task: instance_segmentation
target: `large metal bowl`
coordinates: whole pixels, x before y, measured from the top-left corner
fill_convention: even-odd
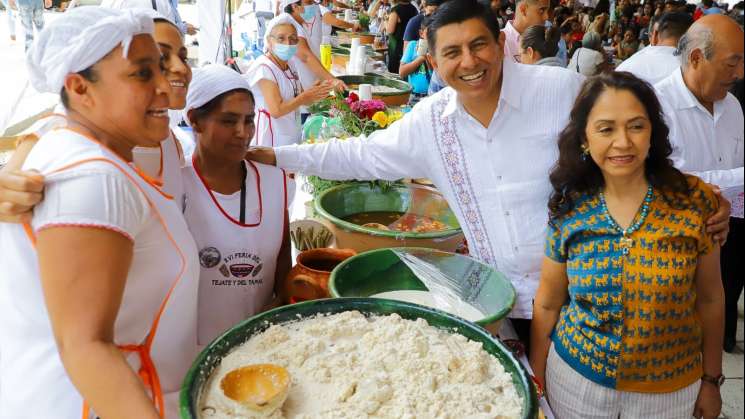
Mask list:
[[[316,300],[278,308],[255,316],[237,325],[212,342],[197,358],[186,375],[180,394],[180,416],[184,419],[198,419],[198,408],[202,390],[215,369],[226,355],[255,335],[262,333],[272,325],[294,322],[303,317],[310,317],[320,314],[333,314],[355,310],[367,316],[386,315],[396,313],[403,318],[414,320],[420,318],[425,319],[431,326],[462,335],[471,340],[481,343],[486,351],[497,359],[511,376],[517,391],[523,399],[523,419],[537,419],[538,408],[536,394],[531,380],[525,370],[505,346],[493,338],[482,328],[446,313],[414,304],[381,299],[343,298],[339,299]]]

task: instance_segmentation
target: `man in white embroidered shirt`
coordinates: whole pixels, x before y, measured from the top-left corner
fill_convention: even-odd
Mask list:
[[[428,33],[432,64],[450,87],[418,103],[410,113],[387,129],[375,132],[368,138],[250,151],[249,158],[278,166],[293,172],[333,179],[376,179],[429,178],[445,197],[458,219],[468,241],[471,256],[498,269],[509,278],[517,290],[518,298],[510,319],[528,319],[532,317],[532,303],[538,283],[548,220],[547,202],[551,191],[548,175],[558,156],[557,140],[559,132],[566,126],[571,108],[583,81],[583,76],[557,67],[531,66],[513,63],[503,58],[504,35],[500,33],[490,10],[473,0],[447,1],[435,14]],[[528,340],[527,323],[522,320],[517,328],[521,339]],[[728,213],[723,218],[725,227]]]
[[[654,24],[651,40],[651,45],[636,53],[617,67],[617,71],[627,71],[653,85],[667,77],[680,67],[680,58],[674,54],[679,40],[694,21],[689,13],[664,13]]]
[[[568,121],[569,111],[584,79],[581,75],[561,68],[515,64],[503,58],[504,35],[500,33],[491,11],[474,0],[445,2],[433,18],[427,38],[434,56],[431,62],[450,87],[420,102],[410,113],[387,129],[376,132],[367,138],[275,149],[277,165],[293,172],[333,179],[376,179],[429,178],[444,195],[457,216],[467,238],[471,256],[497,268],[511,279],[518,293],[518,300],[511,316],[515,318],[531,318],[532,302],[538,282],[547,222],[547,204],[551,189],[547,174],[559,155],[556,140]],[[250,158],[262,159],[250,153]]]
[[[709,183],[719,187],[742,191],[744,182],[743,129],[743,111],[737,99],[728,92],[739,78],[743,78],[743,31],[732,18],[722,15],[709,15],[701,18],[693,24],[680,41],[678,51],[680,55],[682,68],[655,86],[658,92],[670,129],[670,138],[674,148],[672,157],[679,169],[697,175]],[[737,318],[737,301],[742,289],[742,272],[730,274],[729,264],[739,264],[741,249],[730,249],[729,243],[722,248],[722,267],[726,301],[725,332],[725,349],[731,350],[734,346]],[[744,234],[742,219],[732,218],[730,225],[731,239]]]

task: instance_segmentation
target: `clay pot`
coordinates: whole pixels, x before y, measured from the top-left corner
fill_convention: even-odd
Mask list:
[[[340,249],[322,248],[305,251],[299,254],[297,258],[297,264],[290,272],[285,281],[284,287],[286,303],[294,303],[330,297],[328,283],[331,271],[343,261],[357,254],[353,249]]]

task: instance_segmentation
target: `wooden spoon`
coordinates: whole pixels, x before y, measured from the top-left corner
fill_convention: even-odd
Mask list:
[[[225,375],[221,381],[221,388],[225,396],[249,409],[259,413],[274,411],[284,403],[289,393],[290,377],[289,372],[283,367],[272,364],[257,364],[242,367],[234,370]]]

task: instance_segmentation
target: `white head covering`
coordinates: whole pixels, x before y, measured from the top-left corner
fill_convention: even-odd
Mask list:
[[[153,19],[159,18],[167,20],[175,26],[175,13],[170,3],[166,0],[103,0],[100,5],[102,7],[106,7],[120,10],[135,9],[148,14]]]
[[[289,5],[297,3],[300,3],[300,0],[281,0],[280,3],[280,13],[284,13],[285,8]]]
[[[224,93],[237,89],[244,89],[250,92],[250,86],[247,80],[237,72],[226,66],[218,64],[209,64],[194,70],[192,78],[187,95],[186,106],[184,110],[184,120],[188,122],[187,111],[198,108],[206,104],[215,98]]]
[[[49,23],[39,35],[27,53],[26,60],[31,82],[35,89],[40,92],[61,93],[66,75],[87,69],[102,59],[118,46],[122,44],[123,56],[127,57],[132,39],[136,35],[153,33],[153,20],[145,14],[134,10],[122,11],[98,7],[81,7],[70,10],[57,19]]]
[[[264,42],[265,48],[265,52],[269,52],[269,38],[272,31],[276,26],[285,24],[287,25],[291,25],[297,29],[298,24],[290,14],[282,13],[277,16],[268,23],[266,29]]]

